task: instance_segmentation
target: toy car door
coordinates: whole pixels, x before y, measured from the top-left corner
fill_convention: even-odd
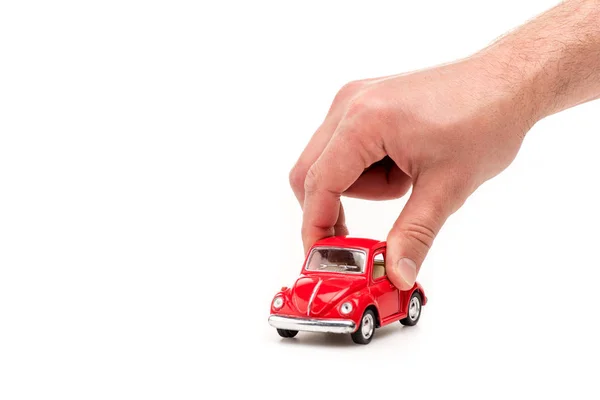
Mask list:
[[[385,249],[379,249],[373,253],[372,260],[370,260],[372,264],[371,277],[372,281],[371,292],[375,299],[379,308],[380,316],[382,320],[392,315],[396,314],[400,311],[399,296],[399,291],[391,282],[387,276],[385,266]]]

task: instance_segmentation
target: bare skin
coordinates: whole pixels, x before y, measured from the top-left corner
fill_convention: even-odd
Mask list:
[[[505,36],[476,54],[453,63],[407,74],[350,82],[339,91],[323,123],[317,130],[290,173],[290,183],[303,209],[302,239],[306,251],[316,240],[333,235],[348,235],[340,196],[374,200],[396,199],[403,196],[412,188],[411,195],[389,234],[386,268],[390,280],[401,290],[412,287],[428,252],[445,222],[481,184],[503,171],[514,159],[526,134],[536,122],[554,113],[600,97],[600,0],[570,0],[559,5]]]

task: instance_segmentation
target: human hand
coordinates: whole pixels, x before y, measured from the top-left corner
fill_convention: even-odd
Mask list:
[[[449,216],[461,207],[469,195],[484,182],[505,169],[515,157],[526,133],[539,117],[526,85],[508,75],[484,55],[477,55],[455,63],[412,73],[349,83],[338,92],[325,119],[308,144],[290,174],[290,182],[296,196],[303,208],[302,238],[306,252],[315,241],[328,236],[348,234],[340,197],[345,196],[373,200],[399,199],[413,187],[410,197],[388,235],[386,270],[389,278],[396,287],[405,290],[412,287],[422,264],[436,236]]]

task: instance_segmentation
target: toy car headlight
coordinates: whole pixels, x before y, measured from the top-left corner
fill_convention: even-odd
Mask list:
[[[273,301],[273,306],[275,309],[279,309],[283,306],[284,302],[283,297],[279,296],[277,296]]]
[[[350,302],[344,302],[340,307],[340,313],[346,315],[352,312],[353,308],[352,303]]]

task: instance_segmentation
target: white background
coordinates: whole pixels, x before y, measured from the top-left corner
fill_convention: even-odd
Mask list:
[[[419,69],[467,56],[516,26],[553,5],[553,1],[198,2],[98,1],[5,1],[0,6],[0,399],[213,398],[258,396],[262,398],[419,398],[596,397],[600,352],[598,231],[600,220],[598,183],[599,103],[591,103],[544,120],[533,128],[515,162],[500,176],[482,186],[441,231],[419,278],[430,298],[417,328],[394,325],[379,330],[369,346],[354,345],[348,336],[301,334],[294,340],[281,340],[267,322],[270,300],[279,287],[293,283],[303,261],[300,237],[301,212],[287,183],[288,172],[322,118],[337,90],[347,81]],[[345,201],[351,235],[384,239],[404,200],[380,203]]]

